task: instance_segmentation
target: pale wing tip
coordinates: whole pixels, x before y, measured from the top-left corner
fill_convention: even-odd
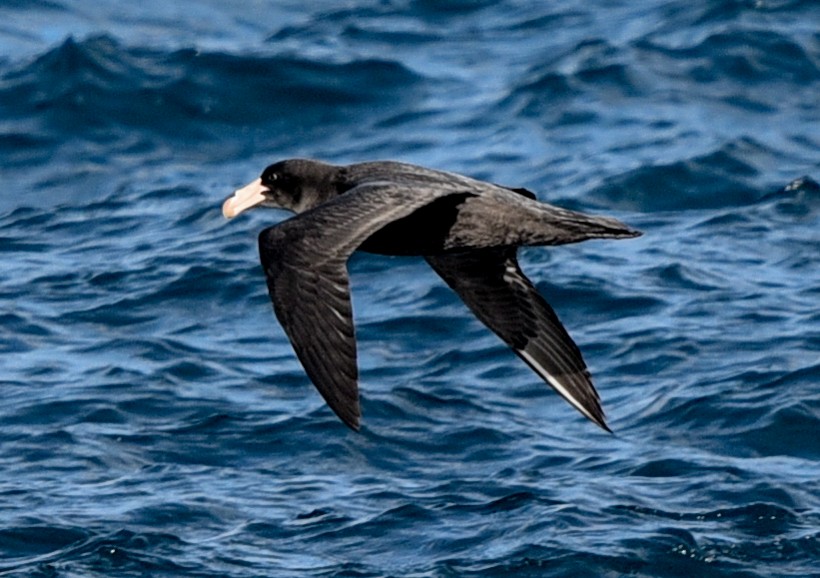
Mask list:
[[[606,423],[603,410],[598,402],[593,402],[588,404],[579,399],[555,376],[551,374],[540,364],[534,359],[530,353],[525,350],[515,349],[516,353],[543,379],[571,405],[583,415],[609,433],[613,433]],[[593,387],[590,381],[589,387]]]
[[[609,427],[605,420],[605,419],[602,414],[602,416],[598,419],[593,419],[594,423],[595,423],[605,431],[609,433],[614,435],[614,434],[613,430]]]
[[[607,432],[614,435],[613,431],[606,422],[606,417],[600,403],[595,402],[585,403],[568,394],[565,395],[563,388],[554,387],[564,398],[583,415],[602,429]]]

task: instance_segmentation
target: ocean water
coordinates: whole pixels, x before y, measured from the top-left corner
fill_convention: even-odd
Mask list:
[[[820,185],[820,7],[810,0],[604,2],[445,0],[94,2],[87,0],[7,0],[0,4],[0,346],[0,576],[401,577],[593,576],[820,577]],[[522,250],[521,265],[557,311],[584,353],[615,434],[604,433],[571,409],[478,322],[420,259],[356,255],[350,264],[360,352],[363,428],[357,435],[339,422],[310,385],[272,313],[256,251],[256,233],[287,215],[261,210],[228,222],[219,213],[222,199],[274,161],[298,155],[340,163],[396,158],[534,190],[541,200],[620,218],[646,233],[639,239]]]

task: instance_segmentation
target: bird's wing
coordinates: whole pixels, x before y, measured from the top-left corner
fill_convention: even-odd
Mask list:
[[[341,260],[319,264],[304,260],[281,247],[273,235],[265,235],[264,239],[260,238],[260,254],[275,312],[307,374],[328,404],[344,423],[354,429],[358,429],[360,413],[357,379],[356,346],[348,279],[345,262]]]
[[[605,430],[609,431],[599,398],[578,348],[566,331],[552,308],[540,295],[518,265],[515,248],[490,248],[449,253],[425,257],[429,264],[461,298],[476,316],[505,342],[543,379],[574,407]]]
[[[406,187],[380,182],[359,186],[332,200],[261,232],[259,236],[260,256],[274,310],[307,374],[333,411],[352,429],[358,429],[360,414],[355,336],[346,264],[349,257],[364,240],[386,225],[451,192],[441,187],[417,188],[410,193]]]

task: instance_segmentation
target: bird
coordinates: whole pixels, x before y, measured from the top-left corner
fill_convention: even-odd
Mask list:
[[[553,310],[522,271],[516,258],[519,247],[560,245],[602,238],[617,239],[639,237],[642,233],[613,218],[586,214],[538,201],[535,194],[524,188],[511,188],[458,174],[396,161],[371,161],[338,166],[317,160],[295,158],[268,165],[260,176],[228,197],[221,206],[224,217],[230,219],[254,207],[279,208],[296,214],[259,232],[259,253],[274,311],[309,379],[342,423],[359,432],[361,417],[356,342],[347,261],[356,250],[390,256],[421,256],[470,309],[474,315],[507,344],[537,375],[584,416],[610,433],[600,399],[580,351]]]

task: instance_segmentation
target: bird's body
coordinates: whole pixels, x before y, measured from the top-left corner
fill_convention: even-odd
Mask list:
[[[355,339],[346,262],[356,249],[380,254],[422,256],[478,317],[575,408],[607,430],[603,412],[582,356],[551,308],[519,269],[516,256],[518,246],[569,244],[593,238],[629,238],[641,234],[614,219],[587,215],[539,202],[526,189],[512,189],[447,172],[397,162],[381,161],[339,166],[309,160],[296,159],[269,165],[258,179],[237,192],[222,205],[226,218],[258,205],[289,209],[299,214],[259,233],[259,250],[275,312],[311,380],[337,415],[349,426],[358,430],[360,417]]]

